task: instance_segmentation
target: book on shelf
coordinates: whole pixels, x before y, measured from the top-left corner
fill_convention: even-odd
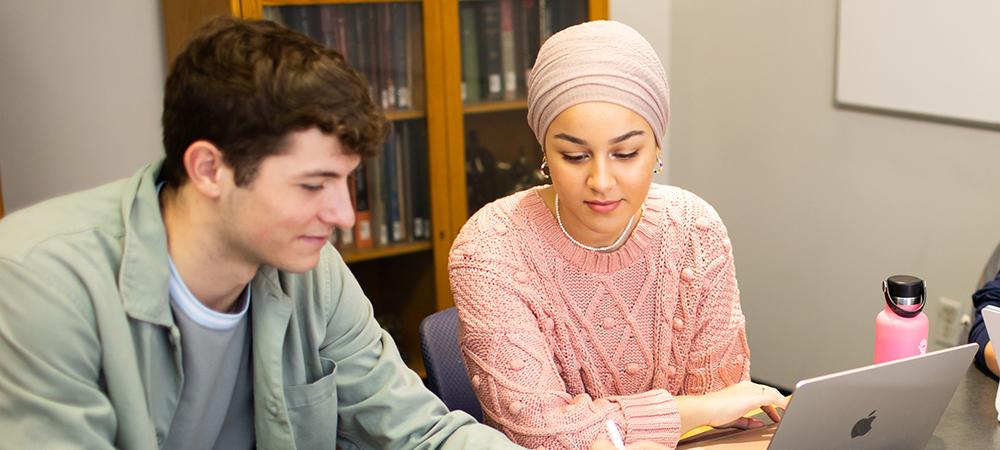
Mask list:
[[[407,46],[404,50],[406,62],[406,82],[403,87],[406,91],[410,100],[410,109],[422,109],[424,105],[423,77],[424,71],[423,32],[422,24],[423,24],[422,10],[418,4],[406,4],[402,5],[406,12],[406,42]]]
[[[461,99],[469,104],[481,101],[480,89],[481,85],[479,55],[480,56],[477,32],[478,3],[473,2],[459,2],[462,77],[461,94]]]
[[[372,216],[369,197],[369,193],[367,177],[367,167],[368,163],[363,162],[354,172],[353,182],[354,186],[352,192],[354,199],[355,213],[354,239],[356,247],[360,249],[369,248],[373,246],[372,230]]]
[[[272,21],[281,25],[286,26],[283,19],[280,7],[271,6],[267,6],[262,8],[262,19]]]
[[[283,23],[290,28],[294,29],[319,42],[324,42],[324,37],[321,28],[320,19],[316,6],[305,6],[291,5],[281,8],[281,14],[283,19]]]
[[[487,101],[512,100],[525,97],[526,92],[526,80],[541,44],[555,32],[573,24],[586,20],[588,2],[582,0],[468,0],[459,2],[459,24],[461,61],[462,99],[465,104]]]
[[[384,188],[387,228],[389,235],[386,240],[393,243],[402,242],[405,238],[405,231],[402,221],[401,198],[402,192],[399,180],[399,157],[400,137],[397,129],[393,131],[386,143],[384,152],[385,170],[383,179],[385,180]]]
[[[275,21],[304,34],[342,54],[347,62],[365,78],[374,101],[386,111],[416,109],[422,108],[424,99],[423,86],[423,58],[422,9],[420,3],[382,3],[364,4],[349,3],[341,4],[265,6],[262,11],[263,18]]]
[[[374,41],[379,57],[378,73],[380,82],[380,94],[381,102],[383,110],[391,110],[397,108],[396,93],[396,80],[394,76],[394,60],[392,54],[395,30],[393,26],[392,15],[389,4],[373,5],[376,9],[378,34],[381,38]],[[398,30],[400,34],[404,30]]]
[[[539,40],[539,22],[538,9],[536,0],[520,0],[521,6],[517,11],[516,33],[516,66],[518,77],[518,91],[525,96],[527,91],[526,84],[527,76],[533,66],[540,45]]]
[[[518,94],[517,90],[518,82],[515,53],[514,20],[514,0],[499,0],[500,36],[500,64],[502,76],[502,87],[503,93],[502,97],[506,100],[512,100],[516,98]]]
[[[368,64],[363,73],[369,81],[372,97],[376,103],[381,105],[383,109],[387,109],[385,103],[386,99],[383,96],[383,89],[382,87],[384,82],[381,71],[382,61],[379,45],[381,41],[379,38],[382,32],[379,26],[379,14],[375,7],[380,5],[372,5],[360,8],[364,13],[365,18],[362,25],[362,35],[366,37],[361,42],[367,52],[367,60]]]
[[[408,241],[412,241],[412,212],[410,208],[412,205],[412,197],[413,193],[408,189],[408,184],[411,177],[410,167],[408,167],[406,155],[411,148],[404,140],[408,135],[407,131],[409,127],[401,127],[400,133],[396,137],[396,145],[395,149],[396,155],[396,176],[397,196],[399,208],[399,233],[394,233],[394,240],[398,242]]]
[[[412,147],[409,152],[411,163],[411,186],[413,209],[413,234],[415,240],[426,240],[431,239],[430,208],[429,166],[425,128],[421,126],[414,126],[407,141]]]
[[[355,247],[353,229],[351,228],[338,228],[333,231],[334,238],[330,240],[336,248],[343,250],[348,249],[352,249]]]
[[[348,29],[347,22],[346,11],[333,5],[321,5],[319,10],[321,31],[324,38],[323,42],[326,46],[335,50],[343,56],[345,60],[349,60],[350,54],[348,47],[348,38],[347,33]]]
[[[501,29],[499,4],[495,1],[484,1],[479,4],[479,27],[480,35],[478,41],[481,58],[480,64],[481,76],[485,79],[485,84],[482,88],[482,95],[489,100],[498,100],[503,98],[503,81],[501,54]]]
[[[407,23],[407,5],[401,4],[385,5],[389,11],[391,24],[390,29],[390,38],[391,69],[394,92],[392,96],[395,101],[394,107],[398,109],[412,109],[412,103],[407,82],[407,69],[406,55],[408,51],[406,40],[408,36]]]
[[[549,7],[554,0],[538,0],[538,18],[539,46],[553,34],[550,21],[551,15],[549,11]]]
[[[384,150],[378,155],[369,159],[368,163],[366,168],[368,172],[368,186],[369,196],[371,203],[371,218],[373,243],[377,246],[384,246],[388,245],[388,226],[386,220],[386,193],[384,187],[383,180],[385,152]]]

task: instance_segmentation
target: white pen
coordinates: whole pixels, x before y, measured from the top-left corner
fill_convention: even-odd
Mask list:
[[[616,424],[612,419],[607,419],[606,424],[609,438],[616,449],[621,450],[625,450],[625,446],[622,437],[618,428]]]

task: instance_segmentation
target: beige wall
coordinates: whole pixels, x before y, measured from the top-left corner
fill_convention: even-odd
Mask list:
[[[667,163],[671,181],[697,193],[713,204],[727,223],[733,244],[752,352],[752,376],[788,387],[804,377],[867,364],[871,359],[875,316],[882,306],[880,283],[886,276],[901,273],[922,276],[929,284],[932,335],[941,328],[935,314],[940,296],[961,299],[965,306],[985,261],[1000,238],[1000,208],[996,207],[1000,184],[1000,132],[840,109],[833,106],[836,0],[783,1],[674,0],[671,5],[670,68],[673,112],[669,133],[670,159]]]
[[[56,195],[81,189],[126,176],[161,154],[159,117],[162,99],[164,70],[160,3],[153,0],[95,1],[44,0],[39,2],[19,1],[0,1],[0,175],[3,185],[4,204],[8,212]]]
[[[664,65],[669,75],[670,67],[670,15],[671,1],[625,0],[609,0],[610,19],[624,23],[634,28],[644,36],[654,49]],[[665,170],[653,177],[657,183],[669,184],[669,171]],[[662,156],[665,162],[670,159],[670,147],[662,148]]]

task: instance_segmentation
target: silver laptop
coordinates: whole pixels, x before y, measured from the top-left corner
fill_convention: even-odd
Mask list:
[[[833,449],[916,449],[925,447],[977,351],[977,344],[967,344],[921,355],[804,380],[798,383],[781,423],[759,429],[735,432],[714,432],[682,442],[681,449],[768,449],[772,450]]]

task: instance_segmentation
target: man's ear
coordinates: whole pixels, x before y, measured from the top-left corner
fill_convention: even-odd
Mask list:
[[[228,177],[232,177],[231,171],[224,162],[222,152],[211,142],[204,140],[199,140],[192,143],[185,151],[183,159],[184,167],[187,172],[189,181],[195,189],[210,198],[216,198],[221,194],[224,180]]]

